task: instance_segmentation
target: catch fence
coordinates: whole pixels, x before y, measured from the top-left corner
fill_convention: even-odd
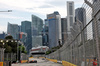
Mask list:
[[[93,61],[95,60],[92,60],[96,57],[97,58],[97,62],[98,66],[100,66],[100,6],[95,7],[98,9],[94,11],[97,13],[94,14],[93,8],[91,8],[85,4],[83,4],[83,6],[81,10],[84,9],[85,9],[86,13],[86,14],[85,16],[84,14],[84,19],[86,15],[86,19],[87,20],[82,22],[79,18],[76,17],[76,20],[71,29],[70,34],[67,34],[67,37],[66,42],[61,48],[54,52],[48,55],[47,57],[51,59],[54,59],[67,61],[74,64],[78,66],[81,66],[83,64],[85,66],[91,66],[93,65]],[[83,15],[78,16],[80,17]],[[83,23],[86,22],[86,24]]]

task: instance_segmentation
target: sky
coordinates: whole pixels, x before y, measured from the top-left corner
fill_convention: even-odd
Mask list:
[[[16,24],[21,25],[21,21],[26,21],[24,20],[31,21],[31,16],[32,14],[37,16],[43,19],[43,20],[46,19],[46,15],[55,12],[53,11],[58,11],[60,14],[62,18],[67,16],[67,11],[66,2],[69,1],[74,1],[75,5],[75,8],[77,8],[81,7],[84,2],[84,0],[0,0],[0,11],[3,11],[12,10],[12,12],[0,12],[0,33],[4,31],[5,33],[7,30],[7,26],[8,22],[14,24]]]

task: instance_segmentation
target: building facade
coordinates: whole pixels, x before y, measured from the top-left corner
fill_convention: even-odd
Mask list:
[[[34,15],[32,15],[32,25],[31,23],[32,31],[32,36],[37,36],[41,35],[41,32],[43,28],[43,20],[40,18]]]
[[[74,2],[72,1],[67,1],[67,33],[70,34],[71,34],[71,29],[75,21],[75,15],[74,6]]]
[[[13,35],[11,36],[15,39],[19,39],[19,28],[17,24],[11,24],[8,22],[7,34]]]
[[[61,28],[62,32],[62,44],[64,44],[67,39],[67,19],[65,18],[61,18],[61,26],[62,30]]]
[[[49,46],[49,39],[48,36],[49,38],[48,33],[48,28],[49,24],[48,26],[48,20],[46,19],[43,21],[45,22],[44,27],[42,33],[43,33],[42,36],[43,46]]]
[[[22,41],[26,47],[26,49],[29,53],[29,51],[32,47],[32,41],[31,28],[31,22],[29,21],[22,21],[21,23],[21,27],[22,39],[20,36],[20,40],[22,40]],[[20,33],[20,35],[21,35],[21,34]]]
[[[59,45],[58,41],[61,40],[62,40],[61,31],[61,17],[59,13],[60,12],[55,11],[54,13],[50,14],[47,15],[47,17],[49,25],[48,29],[49,31],[48,30],[49,34],[49,46],[50,48],[55,47]]]
[[[85,8],[77,8],[75,11],[75,19],[81,23],[80,29],[82,30],[84,26],[85,28],[86,24],[86,12]],[[85,29],[83,35],[81,35],[85,37],[84,40],[87,40],[87,29]],[[82,40],[84,39],[82,38],[81,38]]]
[[[31,40],[33,41],[32,47],[41,46],[42,46],[42,36],[34,36],[31,38],[35,38]]]
[[[42,34],[43,24],[43,20],[40,18],[34,15],[32,15],[32,22],[31,26],[32,30],[31,28],[32,34],[32,47],[34,47],[36,45],[40,45],[41,47],[42,43]],[[38,42],[38,40],[39,40],[39,41]]]
[[[0,39],[5,39],[6,35],[6,33],[2,32],[4,33],[0,33]]]

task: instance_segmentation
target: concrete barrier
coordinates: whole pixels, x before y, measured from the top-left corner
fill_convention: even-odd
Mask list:
[[[29,61],[27,60],[21,60],[21,63],[27,63]]]
[[[11,66],[11,61],[6,61],[4,62],[0,62],[0,66]]]
[[[66,61],[62,61],[62,65],[65,66],[78,66],[71,63]]]
[[[3,66],[3,62],[0,62],[0,66]]]
[[[32,58],[34,57],[30,57],[28,58]]]
[[[59,61],[55,59],[51,59],[45,58],[48,60],[53,62],[62,64],[64,66],[78,66],[76,65],[66,61]]]
[[[55,59],[50,59],[46,58],[47,60],[57,63],[57,60]]]

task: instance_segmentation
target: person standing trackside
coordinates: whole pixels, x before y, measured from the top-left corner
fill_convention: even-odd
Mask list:
[[[93,66],[97,66],[97,61],[96,56],[93,61]]]

